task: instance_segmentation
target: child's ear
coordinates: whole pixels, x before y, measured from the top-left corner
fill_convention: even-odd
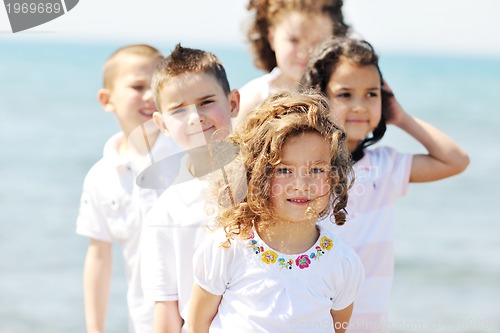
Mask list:
[[[155,124],[159,129],[165,133],[169,133],[168,132],[165,122],[161,113],[162,112],[156,111],[153,114],[153,120]]]
[[[103,108],[106,112],[114,112],[114,107],[110,100],[111,92],[109,89],[103,88],[99,90],[97,95],[99,103],[100,103]]]
[[[234,89],[229,93],[228,98],[230,106],[230,112],[231,118],[235,118],[238,114],[239,113],[240,101],[240,94],[238,90]]]

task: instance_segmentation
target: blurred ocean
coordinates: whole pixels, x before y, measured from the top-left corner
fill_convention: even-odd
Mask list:
[[[48,43],[0,41],[0,333],[84,333],[82,282],[82,266],[88,240],[75,234],[75,223],[83,179],[90,166],[100,158],[104,141],[118,129],[113,116],[102,111],[95,96],[101,82],[101,67],[106,57],[122,45],[110,43]],[[500,332],[500,219],[494,208],[500,196],[500,157],[497,132],[500,125],[500,59],[474,58],[450,58],[381,54],[382,69],[386,79],[407,111],[437,126],[465,147],[471,158],[471,164],[464,174],[435,183],[411,184],[408,196],[399,202],[396,232],[396,272],[391,311],[391,332],[446,332],[461,333]],[[126,331],[125,281],[119,249],[116,247],[107,333],[120,333]],[[246,49],[206,49],[217,54],[225,64],[232,87],[237,88],[261,73],[254,68]],[[397,129],[391,127],[383,143],[407,152],[421,152],[422,148]],[[157,45],[166,55],[174,45]]]

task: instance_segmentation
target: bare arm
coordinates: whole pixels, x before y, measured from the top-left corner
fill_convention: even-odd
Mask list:
[[[419,154],[414,156],[411,169],[410,178],[410,182],[426,182],[433,181],[449,177],[457,174],[465,170],[469,163],[469,158],[465,151],[455,142],[438,129],[427,123],[415,117],[408,115],[402,108],[393,95],[389,100],[391,116],[388,122],[397,126],[410,135],[424,146],[427,150],[429,154]],[[391,93],[390,88],[385,84],[384,89]]]
[[[427,150],[429,154],[419,154],[414,156],[412,163],[412,167],[410,177],[410,182],[424,182],[433,181],[449,177],[457,174],[465,170],[469,163],[469,157],[461,147],[439,130],[421,120],[406,114],[403,121],[398,126],[409,134],[422,144]]]
[[[208,333],[211,324],[218,311],[218,307],[221,300],[222,296],[211,294],[199,286],[195,283],[193,287],[190,300],[189,315],[189,333]]]
[[[84,289],[85,317],[87,330],[88,333],[93,333],[104,332],[104,325],[109,299],[111,274],[112,260],[112,243],[91,239],[87,252],[84,265],[84,277],[83,275]]]
[[[353,304],[355,303],[351,303],[349,306],[341,310],[331,310],[331,315],[334,323],[334,327],[335,333],[344,333],[348,327],[349,323],[352,314],[353,308]]]
[[[163,301],[161,302],[156,302],[154,309],[154,333],[180,333],[182,328],[183,320],[180,315],[177,301]]]

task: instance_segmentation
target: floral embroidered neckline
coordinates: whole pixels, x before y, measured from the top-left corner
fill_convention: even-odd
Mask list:
[[[309,268],[313,260],[319,261],[319,258],[324,255],[333,248],[334,245],[333,240],[325,236],[321,237],[319,241],[315,247],[311,249],[309,254],[305,253],[296,255],[289,255],[279,254],[275,251],[271,249],[267,249],[263,246],[259,244],[255,237],[255,231],[252,231],[250,238],[248,240],[248,248],[252,249],[255,254],[261,256],[261,261],[269,265],[279,265],[280,269],[284,268],[290,270],[295,267],[302,269]]]

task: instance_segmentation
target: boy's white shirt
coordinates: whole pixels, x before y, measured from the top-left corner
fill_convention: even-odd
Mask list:
[[[178,301],[179,310],[183,318],[187,318],[188,304],[194,279],[192,263],[196,244],[200,244],[213,226],[215,211],[210,209],[206,200],[209,189],[209,181],[191,176],[186,165],[187,155],[181,159],[181,165],[179,177],[183,182],[169,187],[156,201],[146,217],[141,240],[141,278],[144,295],[149,301]]]
[[[125,272],[128,285],[127,298],[129,313],[129,332],[152,332],[153,303],[144,301],[140,280],[139,244],[141,229],[141,223],[146,213],[160,194],[161,190],[139,188],[135,183],[136,174],[140,171],[133,166],[142,165],[147,165],[147,161],[136,163],[126,156],[121,156],[118,152],[118,144],[125,139],[124,134],[120,132],[112,136],[106,143],[103,150],[103,156],[90,170],[85,178],[79,213],[77,220],[76,233],[90,238],[108,242],[118,241],[121,246],[124,259]],[[177,149],[170,138],[160,134],[152,148],[152,153],[156,156],[164,156]],[[150,156],[144,156],[146,160]]]

